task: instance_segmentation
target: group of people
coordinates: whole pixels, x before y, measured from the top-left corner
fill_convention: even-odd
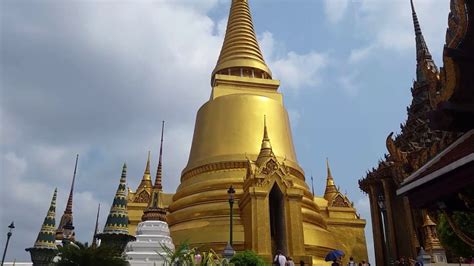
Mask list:
[[[292,258],[288,256],[288,257],[282,254],[283,253],[279,250],[278,250],[275,256],[273,261],[273,265],[282,266],[295,266],[295,264]]]
[[[423,262],[421,261],[417,261],[411,258],[410,257],[407,261],[404,257],[400,257],[399,259],[394,262],[394,265],[401,266],[423,266]]]
[[[275,256],[273,261],[273,265],[280,266],[295,266],[295,264],[292,258],[284,255],[282,253],[279,249]],[[350,257],[350,261],[348,262],[347,266],[370,266],[370,263],[369,263],[364,260],[363,260],[357,264],[354,260],[353,257]],[[331,265],[332,266],[342,266],[341,257],[339,257],[336,261],[335,259]],[[300,266],[304,266],[305,265],[303,261],[300,261]]]
[[[357,264],[354,260],[353,257],[350,257],[349,262],[348,261],[347,266],[370,266],[370,263],[369,263],[364,260],[363,260]],[[331,265],[332,266],[342,266],[341,257],[339,257],[336,261],[335,259]]]

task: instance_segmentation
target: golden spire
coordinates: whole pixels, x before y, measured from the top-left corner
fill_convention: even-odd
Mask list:
[[[270,70],[266,64],[258,44],[252,21],[248,0],[232,0],[227,26],[226,33],[219,58],[215,68],[212,73],[211,84],[214,80],[215,74],[221,74],[242,76],[244,71],[249,71],[246,76],[261,78],[271,79],[272,75]]]
[[[333,180],[332,173],[331,175],[331,170],[329,165],[328,158],[326,158],[327,175],[327,178]]]
[[[152,152],[148,151],[148,154],[146,166],[144,174],[146,175],[150,175],[150,153]]]
[[[260,165],[265,162],[267,158],[275,156],[274,155],[272,149],[272,148],[268,134],[266,122],[266,117],[264,114],[264,132],[261,147],[261,149],[256,161],[257,165]]]
[[[324,198],[329,201],[333,199],[333,198],[338,192],[338,190],[335,185],[334,180],[332,176],[328,160],[328,158],[326,158],[327,176],[327,182],[325,190]]]
[[[141,182],[137,190],[137,192],[142,188],[152,187],[150,171],[150,151],[148,151],[148,154],[147,161],[143,177],[142,178]]]

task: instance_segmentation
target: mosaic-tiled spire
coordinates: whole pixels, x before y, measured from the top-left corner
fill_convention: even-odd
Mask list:
[[[161,139],[160,146],[159,161],[158,163],[156,176],[155,183],[153,187],[155,189],[162,190],[162,158],[163,144],[164,126],[165,121],[162,121],[162,126]]]
[[[135,239],[135,237],[128,234],[128,227],[129,221],[127,209],[127,197],[126,176],[127,168],[125,163],[123,166],[122,174],[120,179],[120,183],[117,189],[104,229],[102,233],[98,235],[98,238],[101,239],[101,245],[109,246],[114,248],[119,254],[122,253],[125,247],[128,242]]]
[[[67,203],[66,208],[61,218],[60,222],[56,231],[56,240],[64,240],[62,239],[66,238],[69,240],[74,241],[75,239],[75,235],[73,223],[73,215],[72,211],[73,205],[73,197],[75,180],[78,162],[79,153],[78,155],[77,153],[75,164],[74,172],[69,195]],[[69,229],[65,230],[66,224]],[[67,234],[64,233],[67,232]]]
[[[55,189],[48,211],[41,228],[33,248],[42,249],[48,249],[57,250],[57,247],[55,243],[55,230],[56,232],[55,223],[56,207],[57,189]]]
[[[105,226],[102,234],[128,234],[128,223],[127,200],[126,179],[127,167],[125,163],[124,163],[120,180],[120,183],[117,189]]]

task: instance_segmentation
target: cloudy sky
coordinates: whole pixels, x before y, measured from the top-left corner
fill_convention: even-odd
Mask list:
[[[120,176],[122,162],[128,162],[128,184],[135,189],[142,175],[148,150],[152,151],[155,169],[158,153],[161,121],[166,120],[164,155],[164,190],[173,193],[179,183],[180,172],[186,164],[190,148],[196,111],[210,96],[210,76],[222,44],[230,0],[162,0],[148,1],[79,0],[73,1],[1,0],[1,9],[0,175],[0,245],[3,250],[7,225],[14,219],[16,227],[6,259],[24,261],[30,257],[23,249],[32,246],[45,215],[54,187],[59,187],[58,218],[64,209],[74,166],[75,154],[80,153],[76,187],[74,215],[77,235],[80,241],[91,241],[97,205],[102,203],[101,226],[104,222]],[[357,180],[385,154],[385,138],[392,131],[399,131],[399,124],[406,120],[406,107],[411,101],[410,89],[415,73],[415,45],[409,0],[251,0],[250,4],[257,33],[266,61],[281,84],[280,91],[285,95],[285,104],[289,112],[298,159],[308,178],[313,174],[316,193],[323,194],[325,179],[325,157],[329,158],[336,182],[349,196],[368,223],[366,230],[369,252],[373,259],[373,245],[368,200],[358,187]],[[441,57],[449,8],[449,0],[416,0],[415,4],[425,38],[438,66],[442,65]]]

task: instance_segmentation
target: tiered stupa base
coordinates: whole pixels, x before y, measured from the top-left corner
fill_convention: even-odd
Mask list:
[[[162,246],[166,246],[170,249],[174,250],[174,246],[172,241],[167,223],[162,221],[145,221],[138,224],[136,235],[136,241],[129,242],[126,248],[125,253],[131,266],[138,265],[142,266],[147,265],[147,266],[164,265],[166,253]]]

